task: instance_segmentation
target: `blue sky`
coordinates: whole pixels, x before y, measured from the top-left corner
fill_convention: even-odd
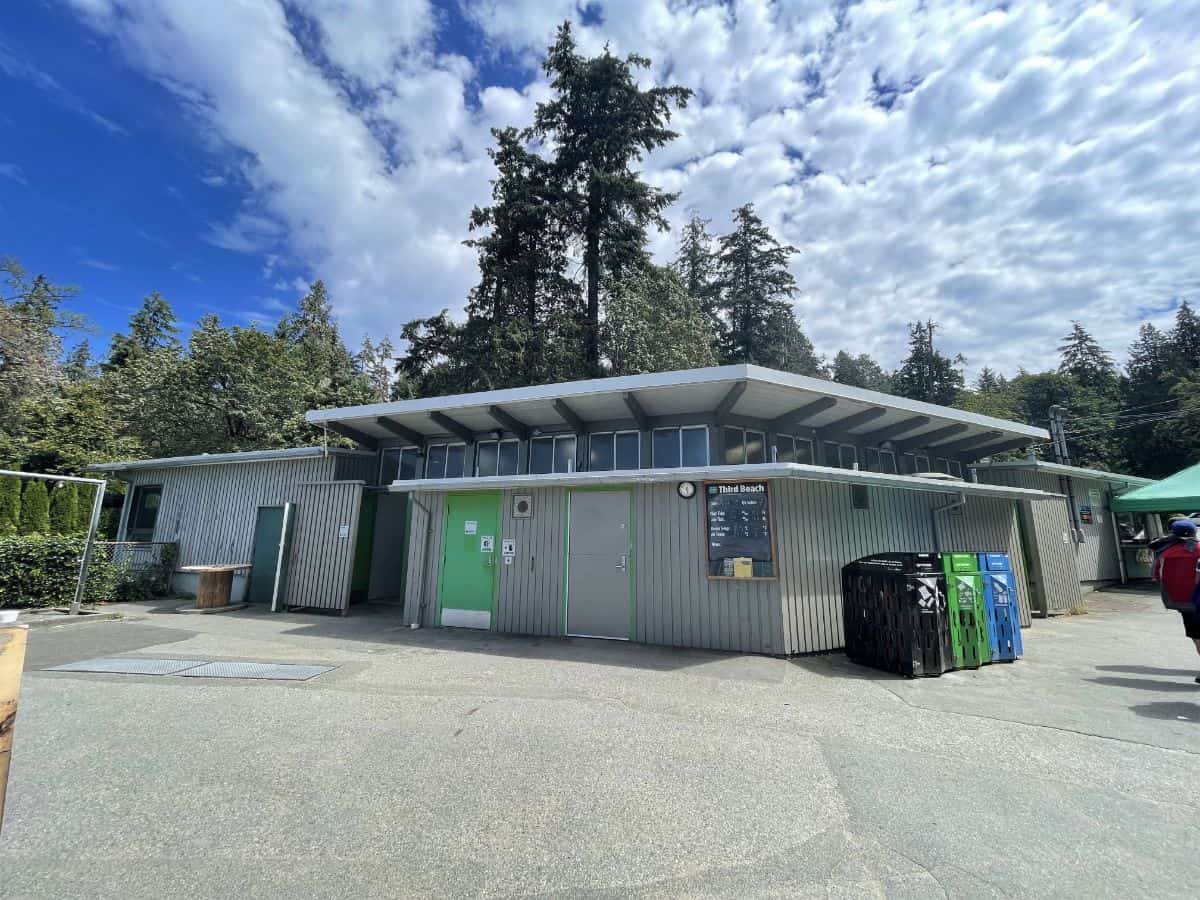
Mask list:
[[[76,305],[96,322],[99,347],[149,290],[161,290],[188,323],[207,310],[235,322],[273,321],[312,277],[326,278],[348,343],[397,331],[404,319],[460,306],[475,277],[473,254],[461,244],[471,206],[488,201],[490,126],[527,124],[547,89],[537,61],[559,21],[573,20],[583,49],[643,52],[655,61],[645,80],[687,84],[698,97],[674,122],[682,138],[644,160],[646,178],[682,196],[669,216],[676,227],[693,210],[725,229],[731,208],[751,200],[779,235],[796,246],[797,309],[820,352],[867,351],[894,365],[904,353],[906,320],[929,316],[941,323],[945,349],[1008,372],[1052,363],[1057,340],[1078,317],[1119,355],[1143,319],[1166,323],[1180,298],[1200,299],[1200,4],[1194,1],[1128,3],[815,2],[613,0],[582,5],[566,0],[406,0],[248,0],[207,4],[186,0],[71,0],[14,4],[0,29],[0,112],[7,137],[0,149],[0,252],[82,289]],[[669,260],[675,235],[654,236],[654,255]]]

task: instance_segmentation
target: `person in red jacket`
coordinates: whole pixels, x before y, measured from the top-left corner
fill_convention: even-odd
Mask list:
[[[1178,611],[1182,617],[1186,635],[1191,639],[1200,655],[1200,608],[1196,604],[1197,592],[1200,587],[1200,548],[1197,544],[1196,525],[1190,519],[1179,519],[1171,524],[1172,533],[1178,541],[1162,549],[1156,556],[1153,568],[1153,576],[1160,585],[1162,601],[1166,608]],[[1200,684],[1200,674],[1194,679]]]

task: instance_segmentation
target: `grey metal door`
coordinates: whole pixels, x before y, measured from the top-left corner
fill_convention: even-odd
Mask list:
[[[569,635],[622,639],[627,640],[631,637],[630,546],[630,499],[627,491],[571,492],[570,501],[566,630]]]

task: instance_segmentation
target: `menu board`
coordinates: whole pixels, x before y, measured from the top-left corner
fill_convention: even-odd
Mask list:
[[[707,574],[716,577],[774,577],[774,569],[769,488],[766,480],[730,483],[705,483],[707,535]]]

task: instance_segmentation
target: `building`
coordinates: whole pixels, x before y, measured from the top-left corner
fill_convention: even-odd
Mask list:
[[[589,636],[788,655],[842,647],[840,569],[849,560],[883,551],[984,550],[1010,553],[1018,575],[1024,625],[1032,609],[1046,614],[1079,602],[1072,548],[1047,528],[1066,514],[1059,492],[962,479],[977,460],[1047,440],[1043,429],[759,367],[741,365],[566,383],[309,412],[307,420],[354,441],[359,450],[302,450],[123,463],[99,467],[130,482],[121,536],[180,542],[180,563],[256,561],[245,588],[249,600],[284,596],[287,606],[346,610],[359,599],[402,603],[404,620],[427,627],[461,626],[524,634]],[[1023,533],[1021,509],[1033,509],[1033,533]]]
[[[1139,477],[1059,464],[1035,459],[1007,462],[990,462],[970,467],[975,477],[982,483],[1014,486],[1061,494],[1065,500],[1067,526],[1074,553],[1077,577],[1085,587],[1095,588],[1107,582],[1123,581],[1130,577],[1148,577],[1148,566],[1135,563],[1135,557],[1123,553],[1123,544],[1133,545],[1135,541],[1123,539],[1112,505],[1113,499],[1132,490],[1152,484],[1152,480]],[[1032,508],[1022,503],[1021,514],[1027,529],[1032,528]],[[1147,528],[1151,530],[1149,537],[1157,536],[1152,522],[1130,532],[1145,534]]]

